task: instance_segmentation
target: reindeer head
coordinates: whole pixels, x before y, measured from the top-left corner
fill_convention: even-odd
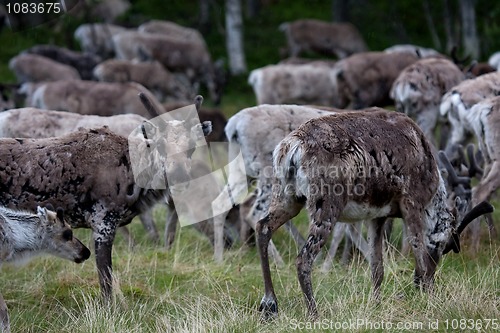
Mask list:
[[[468,170],[468,176],[458,176],[451,163],[443,151],[439,151],[439,157],[448,174],[447,181],[450,189],[449,198],[453,205],[451,209],[458,223],[453,230],[450,238],[443,249],[442,254],[445,254],[452,250],[456,253],[460,252],[460,235],[467,226],[467,225],[480,216],[493,212],[493,207],[488,202],[482,202],[471,208],[471,177],[481,171],[477,164],[473,154],[474,147],[469,145],[466,150],[470,160],[470,166],[466,166]],[[459,146],[459,155],[463,157],[463,149]],[[459,166],[465,163],[465,157]]]
[[[40,220],[40,223],[44,231],[43,236],[43,248],[46,252],[55,256],[70,260],[79,263],[83,262],[90,257],[90,250],[77,239],[73,235],[71,227],[64,221],[63,210],[59,207],[55,213],[49,204],[47,208],[37,207],[37,214]]]
[[[172,191],[172,185],[185,183],[190,180],[191,157],[196,147],[206,145],[205,136],[211,133],[211,122],[200,123],[196,108],[192,106],[188,106],[158,116],[151,120],[143,123],[140,129],[136,129],[129,137],[129,150],[135,179],[138,186],[146,188],[165,189],[169,187]],[[141,100],[152,115],[156,112],[145,96],[140,94]]]

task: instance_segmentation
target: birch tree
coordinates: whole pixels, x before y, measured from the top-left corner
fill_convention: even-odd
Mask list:
[[[460,7],[460,11],[462,26],[462,40],[465,53],[470,55],[474,59],[478,59],[480,55],[479,44],[479,40],[477,34],[476,21],[475,8],[476,0],[460,0],[459,3]]]
[[[229,58],[229,64],[231,75],[237,75],[245,73],[247,70],[243,44],[243,26],[241,4],[241,0],[226,0],[225,5],[226,29],[226,46]]]

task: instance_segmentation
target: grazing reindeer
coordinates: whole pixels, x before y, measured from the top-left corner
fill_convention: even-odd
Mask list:
[[[62,210],[58,208],[57,213],[49,209],[37,206],[37,214],[11,210],[4,207],[0,207],[0,263],[9,262],[25,262],[31,257],[39,254],[46,253],[76,262],[81,263],[90,257],[90,250],[77,239],[73,235],[71,228],[64,220]],[[6,303],[0,293],[0,332],[10,332],[10,327],[8,313]]]
[[[110,299],[112,291],[112,247],[117,228],[131,222],[134,217],[150,208],[169,194],[169,188],[155,189],[139,187],[134,177],[129,147],[133,147],[147,155],[152,150],[157,152],[172,147],[179,153],[173,158],[168,157],[151,161],[144,158],[146,172],[153,171],[157,173],[149,175],[151,179],[159,179],[164,184],[163,172],[174,175],[179,179],[186,177],[190,170],[190,157],[187,152],[192,141],[198,140],[200,136],[210,134],[210,123],[196,123],[188,113],[186,120],[169,120],[162,123],[165,135],[152,142],[144,140],[142,136],[129,138],[122,137],[105,128],[81,130],[60,137],[41,139],[0,139],[0,204],[28,209],[34,209],[37,203],[51,203],[67,210],[70,214],[72,227],[91,228],[95,245],[96,261],[101,291],[106,300]],[[144,94],[140,94],[142,101],[147,103],[147,110],[156,116],[157,110]]]
[[[381,110],[378,111],[346,113],[326,116],[310,120],[288,135],[274,150],[273,159],[274,176],[271,206],[266,216],[257,223],[257,232],[265,289],[265,293],[260,305],[265,319],[277,313],[277,301],[272,282],[268,256],[268,245],[274,231],[291,218],[297,215],[303,206],[307,207],[311,222],[309,235],[296,260],[299,281],[305,297],[309,314],[314,317],[318,315],[311,280],[312,264],[338,220],[349,222],[368,220],[372,278],[375,298],[380,297],[380,288],[383,277],[382,234],[384,222],[389,217],[402,217],[408,228],[408,237],[414,253],[416,265],[414,282],[425,289],[432,287],[435,270],[442,255],[452,250],[460,251],[459,236],[464,226],[479,215],[492,211],[492,206],[485,202],[467,214],[461,221],[457,220],[464,212],[447,206],[447,193],[429,142],[416,124],[403,114]]]

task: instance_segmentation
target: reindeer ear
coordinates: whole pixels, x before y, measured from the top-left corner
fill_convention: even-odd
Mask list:
[[[47,212],[46,208],[43,208],[39,206],[37,206],[37,215],[40,217],[47,217]]]
[[[204,136],[208,136],[212,131],[212,122],[210,121],[203,121],[201,125]]]

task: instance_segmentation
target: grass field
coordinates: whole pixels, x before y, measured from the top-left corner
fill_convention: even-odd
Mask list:
[[[411,257],[403,257],[393,245],[389,245],[385,258],[385,277],[382,288],[382,301],[377,304],[371,298],[371,285],[368,265],[357,257],[350,266],[334,265],[332,271],[324,274],[317,268],[313,273],[313,281],[321,319],[315,323],[307,321],[304,303],[295,272],[296,247],[283,231],[279,231],[274,238],[286,261],[285,267],[273,267],[273,276],[281,314],[271,323],[262,323],[257,309],[263,293],[263,287],[257,249],[238,246],[226,252],[224,262],[219,265],[212,260],[212,250],[208,240],[190,228],[181,228],[172,250],[168,251],[149,242],[140,223],[135,220],[130,226],[137,242],[135,249],[130,249],[121,235],[117,236],[113,253],[115,280],[115,295],[112,305],[105,305],[100,302],[98,282],[93,255],[86,263],[79,265],[62,260],[48,257],[37,258],[24,267],[4,266],[0,278],[1,291],[8,305],[14,332],[265,332],[314,331],[331,331],[331,327],[349,331],[370,332],[390,328],[395,332],[409,330],[431,331],[438,322],[439,331],[457,330],[458,324],[472,331],[480,325],[493,327],[500,316],[500,273],[498,240],[484,243],[479,254],[473,257],[466,251],[460,255],[448,254],[439,266],[434,293],[428,294],[417,291],[412,284],[413,262]],[[90,244],[90,231],[77,229],[76,236]],[[157,219],[163,221],[166,213],[162,207],[158,207],[155,213]],[[397,244],[400,233],[397,227],[393,237],[393,244]],[[305,227],[304,217],[300,214],[298,222],[303,231]],[[475,320],[465,322],[461,319]]]

